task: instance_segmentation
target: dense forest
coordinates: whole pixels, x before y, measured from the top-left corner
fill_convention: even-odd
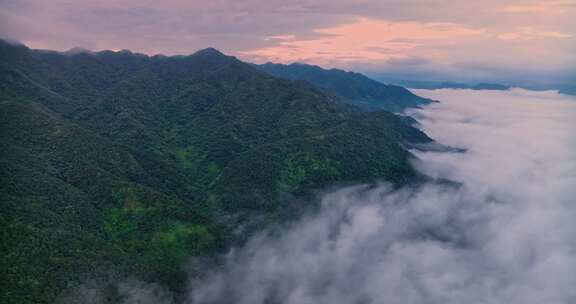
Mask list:
[[[309,82],[317,87],[322,89],[328,94],[334,94],[342,101],[368,111],[381,110],[385,110],[393,112],[402,112],[407,108],[420,106],[431,103],[432,101],[414,94],[405,88],[395,85],[385,84],[369,78],[362,74],[338,69],[324,69],[318,66],[299,63],[295,63],[288,65],[272,63],[267,63],[257,66],[262,70],[275,76],[292,80],[304,80]]]
[[[29,48],[0,41],[0,234],[0,291],[2,303],[51,303],[65,299],[68,291],[87,281],[102,281],[110,286],[110,301],[114,302],[114,284],[128,277],[158,283],[174,291],[183,290],[188,272],[195,272],[194,267],[182,267],[191,256],[214,256],[252,232],[289,219],[305,207],[315,190],[341,183],[384,181],[400,186],[419,179],[409,163],[411,155],[404,146],[409,143],[425,143],[431,140],[401,117],[386,111],[362,111],[345,103],[345,96],[305,81],[276,78],[254,66],[212,49],[205,49],[188,56],[148,56],[127,51],[78,52],[67,54]],[[396,99],[383,93],[374,108],[398,108]]]

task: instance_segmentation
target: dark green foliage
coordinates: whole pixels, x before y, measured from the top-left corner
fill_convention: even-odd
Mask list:
[[[269,63],[257,66],[261,69],[275,76],[293,80],[304,80],[309,82],[314,85],[340,97],[343,101],[358,107],[368,110],[385,110],[395,112],[400,112],[407,108],[427,104],[432,101],[415,95],[406,89],[402,87],[391,85],[386,85],[362,75],[362,74],[335,69],[326,70],[317,66],[297,63],[288,65]]]
[[[417,176],[407,162],[410,155],[402,146],[403,142],[426,142],[430,139],[397,116],[384,111],[367,113],[354,111],[307,83],[274,78],[249,65],[209,48],[190,56],[169,57],[140,55],[125,51],[70,55],[29,49],[0,42],[0,187],[1,268],[0,289],[1,303],[51,303],[62,293],[88,280],[113,276],[117,281],[128,276],[160,283],[175,290],[183,288],[185,275],[181,267],[188,257],[210,255],[226,248],[230,240],[230,231],[240,227],[261,227],[286,217],[292,198],[305,196],[314,190],[339,182],[368,182],[382,179],[401,186]]]

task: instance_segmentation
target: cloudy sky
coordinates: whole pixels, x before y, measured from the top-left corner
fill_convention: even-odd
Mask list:
[[[576,64],[576,0],[487,0],[483,1],[451,0],[298,0],[291,1],[223,0],[200,1],[168,0],[161,1],[141,0],[0,0],[0,36],[22,42],[34,48],[64,50],[77,46],[94,50],[109,49],[126,49],[149,54],[189,54],[198,49],[212,46],[248,61],[259,62],[271,61],[287,63],[297,61],[361,71],[374,75],[382,73],[412,77],[472,81],[485,80],[522,81],[538,83],[553,83],[575,76]]]

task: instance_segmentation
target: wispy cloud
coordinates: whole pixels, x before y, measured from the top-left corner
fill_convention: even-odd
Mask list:
[[[576,6],[576,2],[569,0],[561,0],[557,1],[553,0],[542,1],[525,3],[517,3],[496,8],[497,11],[511,13],[526,14],[524,13],[535,14],[558,15],[568,13],[570,9],[574,9]]]
[[[295,34],[284,35],[282,39],[273,45],[263,48],[240,52],[240,54],[258,60],[269,60],[281,62],[292,62],[297,61],[314,62],[326,65],[343,65],[342,61],[334,57],[352,58],[353,64],[361,62],[370,62],[374,64],[403,60],[415,57],[442,60],[450,54],[440,54],[434,45],[445,44],[455,45],[459,42],[468,42],[472,40],[478,40],[488,35],[485,29],[479,29],[469,28],[461,24],[444,23],[395,22],[364,18],[358,18],[352,22],[328,28],[315,29],[319,36],[309,39],[301,39]],[[323,55],[321,52],[329,50],[330,54]],[[287,48],[296,49],[288,52]],[[274,37],[268,37],[269,41]]]

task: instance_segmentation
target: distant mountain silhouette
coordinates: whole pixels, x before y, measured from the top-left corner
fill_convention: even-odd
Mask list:
[[[443,89],[447,88],[452,89],[460,89],[483,90],[507,90],[511,88],[510,86],[502,84],[496,83],[466,83],[462,82],[442,81],[416,80],[398,79],[393,77],[385,76],[380,77],[384,81],[395,84],[415,89]]]
[[[339,97],[345,102],[358,107],[368,110],[374,110],[381,109],[396,112],[401,112],[407,108],[416,107],[430,103],[431,100],[417,96],[405,88],[398,86],[384,84],[369,78],[359,73],[345,71],[337,69],[332,69],[328,70],[317,66],[298,63],[294,63],[289,65],[270,63],[257,66],[261,69],[275,76],[287,79],[296,80],[304,80]]]

